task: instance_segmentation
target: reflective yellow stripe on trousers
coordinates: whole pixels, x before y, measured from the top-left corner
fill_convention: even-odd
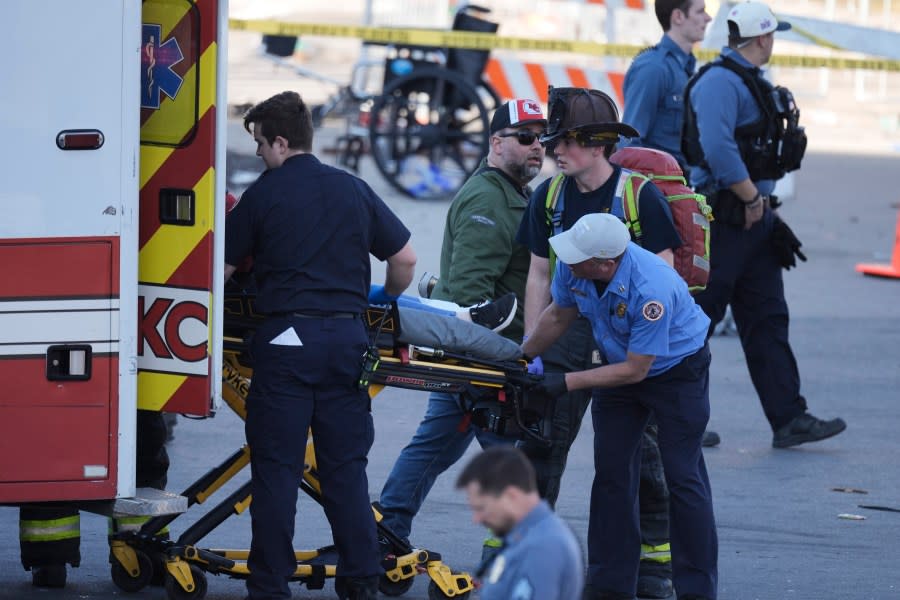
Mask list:
[[[654,546],[643,544],[641,546],[641,560],[645,560],[662,563],[667,563],[671,562],[670,543],[665,543],[665,544]]]
[[[39,520],[20,520],[20,541],[31,542],[40,542],[55,541],[80,537],[80,515],[57,519]]]

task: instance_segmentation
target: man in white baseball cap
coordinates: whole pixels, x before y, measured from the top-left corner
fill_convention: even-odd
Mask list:
[[[704,66],[689,83],[684,94],[686,105],[682,149],[691,166],[692,187],[707,197],[715,218],[710,227],[710,255],[714,257],[707,287],[694,298],[716,326],[730,307],[739,333],[750,376],[771,429],[773,448],[786,448],[830,438],[845,430],[846,424],[841,418],[821,419],[810,413],[806,398],[801,393],[801,377],[789,338],[789,311],[784,289],[783,270],[797,266],[796,259],[806,260],[800,242],[776,211],[778,198],[772,195],[777,180],[800,167],[807,143],[796,100],[787,88],[771,85],[761,69],[771,59],[776,32],[788,29],[790,25],[777,19],[767,5],[757,2],[745,2],[734,5],[727,15],[728,45],[717,59]]]
[[[548,239],[559,259],[552,283],[552,302],[542,313],[522,349],[525,357],[536,357],[564,333],[580,313],[590,324],[604,361],[601,367],[566,373],[546,373],[537,390],[556,397],[570,390],[593,389],[591,408],[594,428],[595,476],[590,503],[586,600],[633,598],[636,592],[641,539],[636,505],[643,429],[653,413],[659,428],[659,445],[670,494],[672,564],[675,591],[679,599],[715,600],[717,592],[717,537],[710,486],[700,444],[709,416],[708,375],[710,356],[706,335],[710,321],[694,301],[683,279],[662,258],[631,242],[626,225],[611,213],[591,213],[580,218],[570,229]]]
[[[777,31],[785,31],[791,29],[791,24],[785,21],[779,21],[765,3],[749,1],[734,5],[728,14],[727,19],[729,30],[729,38],[734,37],[746,39],[756,37]]]

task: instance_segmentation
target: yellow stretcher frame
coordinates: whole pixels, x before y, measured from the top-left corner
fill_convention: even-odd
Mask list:
[[[543,400],[538,411],[524,406],[528,376],[523,362],[494,363],[433,349],[398,346],[399,318],[394,309],[392,321],[384,308],[372,307],[366,316],[375,341],[380,342],[378,368],[374,371],[369,392],[371,398],[387,386],[432,392],[436,387],[472,397],[471,410],[498,434],[544,439],[535,429],[535,415],[546,414],[548,403]],[[122,590],[135,593],[150,583],[154,576],[162,576],[168,596],[173,600],[196,600],[204,597],[207,589],[206,572],[246,580],[248,550],[199,548],[200,540],[233,514],[241,514],[250,506],[249,480],[172,541],[156,533],[166,528],[178,515],[155,516],[136,531],[121,531],[110,535],[112,580]],[[379,535],[390,543],[395,553],[381,562],[385,572],[379,580],[379,591],[388,596],[399,596],[409,590],[418,574],[427,574],[431,580],[428,592],[429,600],[466,599],[474,588],[472,577],[467,572],[455,572],[443,562],[439,553],[410,545],[384,525],[376,502],[372,507]],[[249,319],[235,338],[226,334],[223,367],[223,399],[242,420],[246,419],[245,405],[252,371],[246,352],[252,320],[252,303],[243,297],[239,311]],[[189,507],[204,502],[250,464],[250,449],[246,444],[183,491]],[[321,589],[326,579],[335,577],[336,565],[328,560],[337,554],[332,546],[295,552],[298,565],[290,581],[299,581],[311,589]],[[300,489],[321,504],[321,492],[317,475],[313,439],[309,434]]]

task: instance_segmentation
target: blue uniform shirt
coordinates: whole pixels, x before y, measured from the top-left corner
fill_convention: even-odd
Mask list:
[[[749,89],[737,74],[725,68],[712,67],[698,80],[691,91],[690,98],[691,105],[696,115],[700,141],[709,169],[699,167],[691,169],[691,182],[695,189],[703,189],[712,186],[719,190],[749,177],[748,171],[741,158],[735,138],[735,128],[750,124],[761,118],[761,110]],[[721,54],[750,69],[757,69],[738,52],[725,46]],[[772,179],[754,182],[761,193],[765,195],[773,191],[775,183]]]
[[[584,581],[584,567],[579,545],[568,526],[549,507],[545,501],[541,501],[504,539],[504,548],[491,565],[482,583],[479,597],[483,600],[569,600],[581,598]]]
[[[686,164],[681,148],[681,142],[684,108],[683,93],[689,79],[695,70],[696,60],[692,54],[684,52],[668,35],[664,35],[657,45],[642,52],[635,58],[626,73],[624,81],[624,113],[621,121],[634,127],[641,137],[628,139],[621,145],[649,147],[665,151],[673,155],[682,166]]]
[[[647,377],[658,375],[677,365],[684,358],[695,353],[704,346],[710,321],[694,300],[681,276],[660,258],[630,242],[615,274],[603,293],[599,294],[594,281],[574,277],[568,265],[559,262],[552,286],[553,300],[561,307],[576,307],[589,321],[600,349],[609,363],[625,362],[628,351],[639,354],[655,356]]]
[[[246,257],[252,255],[258,290],[256,308],[261,313],[303,312],[320,313],[343,312],[362,313],[367,306],[371,272],[369,254],[383,261],[402,249],[411,236],[409,231],[365,182],[339,169],[323,164],[310,153],[289,157],[280,167],[267,171],[247,190],[226,221],[226,264],[237,265]]]
[[[651,181],[641,188],[638,200],[638,217],[642,232],[642,246],[655,254],[670,248],[674,250],[683,244],[675,227],[668,203],[662,193]],[[614,165],[613,175],[598,189],[585,193],[579,191],[574,181],[570,177],[565,181],[561,193],[565,195],[562,229],[567,231],[582,216],[593,213],[607,213],[611,211],[621,167]],[[545,258],[549,257],[549,239],[553,234],[552,227],[547,223],[546,202],[550,179],[538,186],[532,195],[515,239],[536,255]]]

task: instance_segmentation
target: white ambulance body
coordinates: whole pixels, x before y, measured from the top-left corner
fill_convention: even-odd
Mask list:
[[[9,0],[4,2],[5,33],[0,38],[0,86],[3,96],[0,131],[6,142],[0,158],[0,408],[0,503],[107,500],[135,495],[135,424],[137,407],[206,416],[213,413],[221,388],[221,304],[224,203],[224,38],[227,31],[227,3],[212,0]]]

